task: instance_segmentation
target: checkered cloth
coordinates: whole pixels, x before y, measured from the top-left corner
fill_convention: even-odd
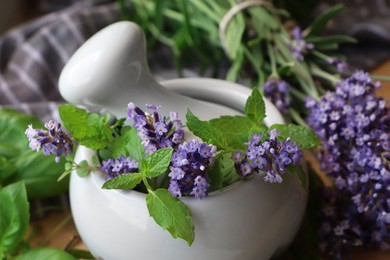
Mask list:
[[[51,118],[59,119],[56,113],[58,103],[63,102],[58,89],[58,79],[62,69],[73,53],[92,35],[104,27],[121,19],[118,4],[108,1],[101,1],[83,0],[63,10],[46,15],[24,25],[13,29],[0,38],[0,107],[12,107],[38,116],[44,120]]]

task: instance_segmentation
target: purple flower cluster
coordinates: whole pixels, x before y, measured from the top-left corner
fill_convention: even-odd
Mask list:
[[[273,104],[277,107],[279,111],[285,114],[287,113],[291,103],[291,99],[289,95],[289,90],[290,86],[286,81],[279,79],[274,78],[270,78],[263,84],[264,92],[265,96],[270,99]]]
[[[33,150],[38,151],[42,148],[43,153],[47,156],[50,155],[56,155],[55,161],[60,163],[60,157],[63,156],[65,157],[72,153],[72,145],[73,145],[71,137],[65,132],[64,132],[60,123],[52,120],[51,120],[44,125],[47,130],[38,129],[34,129],[30,124],[25,132],[26,135],[29,141],[29,147]]]
[[[335,67],[338,73],[342,75],[346,75],[349,71],[349,67],[347,63],[346,62],[336,58],[329,58],[328,61],[329,64]]]
[[[290,48],[292,52],[293,57],[297,60],[299,61],[303,61],[304,59],[304,55],[308,53],[309,51],[314,49],[314,45],[309,43],[306,43],[305,41],[301,30],[300,27],[295,27],[292,31],[292,39],[290,44]]]
[[[170,118],[164,117],[158,114],[158,106],[147,104],[147,108],[151,110],[151,113],[146,113],[132,103],[129,103],[128,108],[128,119],[133,120],[133,126],[138,130],[138,134],[142,140],[145,147],[145,152],[149,154],[154,153],[157,149],[164,148],[175,148],[184,140],[184,132],[182,129],[182,122],[178,119],[178,115],[175,111],[170,113]]]
[[[129,157],[128,157],[123,156],[123,155],[116,159],[110,159],[103,161],[102,162],[101,170],[105,172],[106,174],[106,180],[108,180],[116,177],[122,174],[138,172],[138,162]]]
[[[337,219],[335,214],[324,214],[324,222],[320,232],[324,240],[323,247],[331,251],[336,255],[340,246],[367,245],[374,244],[384,248],[389,247],[390,231],[390,168],[389,164],[390,152],[389,130],[390,124],[390,114],[385,100],[375,96],[375,90],[380,87],[379,82],[374,82],[367,73],[358,70],[351,77],[341,81],[337,84],[334,92],[330,92],[323,96],[318,102],[309,97],[306,103],[309,113],[307,121],[323,142],[318,157],[322,168],[331,178],[334,182],[338,200],[332,199],[327,207],[333,207],[339,204]]]
[[[244,155],[239,151],[233,154],[232,157],[237,171],[244,176],[254,173],[265,172],[264,181],[272,183],[282,183],[282,177],[286,172],[288,165],[298,165],[302,157],[302,153],[295,143],[288,138],[286,140],[282,141],[277,140],[277,136],[280,134],[278,130],[274,129],[269,132],[270,137],[262,142],[262,133],[252,135],[251,139],[246,144],[248,148]]]
[[[185,142],[179,145],[177,149],[172,156],[169,176],[170,178],[169,191],[173,196],[178,197],[186,195],[191,195],[199,198],[206,197],[209,186],[210,186],[207,181],[207,169],[215,162],[216,146],[206,144],[193,139],[190,142]]]

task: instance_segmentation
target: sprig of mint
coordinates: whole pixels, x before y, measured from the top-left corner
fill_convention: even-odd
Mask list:
[[[65,127],[68,131],[72,133],[73,138],[80,144],[91,148],[96,150],[101,149],[108,145],[113,139],[113,131],[109,124],[110,116],[107,114],[103,116],[98,116],[100,115],[94,113],[90,113],[83,109],[74,106],[69,104],[59,106],[59,111],[61,119]]]
[[[265,112],[265,105],[260,92],[256,89],[254,89],[248,98],[244,110],[246,115],[242,116],[224,116],[208,121],[203,121],[198,118],[190,111],[188,111],[186,116],[187,122],[187,126],[191,132],[192,132],[204,141],[217,146],[219,150],[222,150],[232,152],[245,149],[245,143],[250,138],[252,134],[260,132],[266,135],[268,128],[264,125],[263,121],[266,115]]]
[[[120,120],[110,127],[108,124],[109,116],[100,117],[75,107],[68,105],[61,107],[61,118],[65,120],[64,124],[73,135],[77,141],[93,149],[100,150],[100,156],[104,158],[116,158],[123,155],[133,158],[139,162],[139,172],[124,174],[105,182],[101,188],[131,190],[138,186],[142,183],[147,192],[146,201],[150,216],[164,229],[169,231],[173,238],[183,238],[190,246],[193,242],[195,236],[193,222],[190,211],[184,203],[177,198],[173,197],[168,190],[157,185],[152,185],[156,179],[166,176],[173,152],[172,148],[159,149],[151,155],[145,154],[145,149],[136,129],[123,125],[124,120]],[[188,128],[196,135],[206,142],[217,146],[220,151],[213,166],[209,171],[209,175],[213,189],[221,189],[239,180],[234,163],[231,158],[233,152],[246,150],[245,142],[249,140],[254,133],[262,133],[263,139],[269,138],[269,129],[263,122],[266,115],[265,104],[259,91],[255,88],[248,98],[244,110],[245,114],[241,116],[225,116],[207,121],[203,121],[198,118],[189,110],[186,115]],[[289,125],[273,125],[270,129],[276,128],[281,132],[280,137],[284,139],[290,138],[301,148],[309,148],[319,144],[318,139],[312,131],[301,126]],[[300,166],[294,166],[289,169],[296,173],[301,181],[303,186],[306,187],[306,180],[304,172]],[[77,166],[83,168],[78,170],[83,176],[88,172],[87,163],[82,162]]]
[[[269,137],[268,131],[271,129],[276,129],[280,131],[278,138],[284,140],[289,137],[301,149],[308,149],[320,145],[320,141],[313,131],[307,127],[290,124],[286,125],[278,124],[272,125],[269,129],[263,122],[266,115],[265,104],[261,94],[257,89],[254,89],[248,98],[244,108],[245,115],[241,116],[225,116],[207,121],[203,121],[198,118],[189,110],[186,116],[187,120],[187,127],[196,135],[207,142],[216,145],[219,149],[226,152],[245,151],[246,147],[245,143],[249,140],[254,133],[262,133],[263,140]],[[217,160],[215,166],[211,169],[210,176],[212,181],[213,187],[221,188],[230,183],[229,179],[233,182],[236,180],[231,173],[235,171],[233,163],[227,161],[227,154],[222,154]],[[298,176],[304,188],[306,186],[306,177],[299,165],[290,169]],[[222,180],[227,180],[225,184],[222,183]]]
[[[164,229],[169,231],[173,238],[181,238],[187,241],[187,242],[190,247],[193,242],[195,237],[195,233],[193,221],[191,214],[189,210],[185,204],[177,198],[173,197],[170,192],[166,189],[161,188],[153,191],[149,191],[149,192],[146,198],[147,204],[148,209],[150,214],[159,225]]]
[[[280,134],[278,138],[280,138],[284,139],[289,138],[296,143],[297,146],[301,149],[308,149],[321,145],[321,141],[311,129],[303,126],[291,124],[285,125],[279,124],[275,124],[270,127],[270,129],[276,129],[280,131]]]
[[[189,210],[185,204],[177,198],[172,197],[171,193],[166,188],[161,188],[154,190],[148,181],[167,173],[173,152],[173,148],[164,148],[158,150],[149,156],[142,156],[139,162],[140,167],[139,168],[140,172],[124,174],[105,182],[102,187],[106,189],[121,189],[128,190],[133,189],[142,182],[147,189],[148,194],[146,198],[147,207],[150,215],[162,228],[170,232],[172,237],[184,239],[190,245],[193,243],[195,235],[193,222],[191,214]],[[132,150],[139,151],[139,149],[133,146]],[[142,145],[140,142],[138,145]]]

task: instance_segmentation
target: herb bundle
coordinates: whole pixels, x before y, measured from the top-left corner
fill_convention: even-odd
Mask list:
[[[201,121],[189,110],[186,116],[186,127],[200,139],[186,140],[184,130],[176,112],[171,112],[169,118],[158,113],[158,105],[146,105],[150,112],[146,112],[129,102],[127,117],[111,121],[109,115],[100,116],[69,104],[59,107],[61,119],[68,133],[64,131],[61,124],[51,121],[45,125],[46,130],[36,129],[29,126],[26,133],[31,149],[38,151],[41,149],[45,155],[53,155],[67,158],[66,169],[60,179],[75,170],[80,176],[86,176],[89,172],[102,171],[106,176],[106,181],[101,188],[108,189],[136,190],[147,193],[146,202],[150,214],[159,225],[170,232],[172,236],[184,239],[191,246],[195,237],[193,221],[189,209],[179,198],[183,196],[192,196],[203,200],[210,192],[223,189],[237,181],[248,178],[253,174],[262,174],[265,182],[282,183],[284,174],[297,174],[305,188],[307,181],[300,164],[302,154],[301,149],[308,149],[319,144],[319,140],[311,130],[305,127],[291,124],[287,125],[273,125],[268,128],[263,122],[265,115],[265,104],[258,90],[253,90],[252,95],[247,99],[244,116],[225,116],[207,121]],[[75,163],[71,152],[74,142],[97,151],[91,167],[86,161]],[[245,125],[233,133],[229,127],[236,124]]]

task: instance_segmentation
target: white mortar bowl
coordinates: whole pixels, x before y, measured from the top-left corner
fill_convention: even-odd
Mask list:
[[[105,179],[101,172],[96,172],[86,177],[80,177],[74,172],[71,177],[70,188],[71,208],[75,224],[83,241],[96,258],[111,260],[131,259],[150,260],[198,259],[213,260],[251,260],[268,259],[281,252],[292,242],[302,220],[307,200],[307,194],[296,174],[286,174],[281,184],[264,183],[262,176],[257,175],[247,181],[241,181],[221,191],[211,193],[208,197],[201,200],[193,198],[181,198],[190,210],[194,220],[195,230],[195,240],[190,248],[184,240],[172,238],[169,233],[156,224],[149,215],[146,205],[146,194],[135,191],[105,190],[101,188]],[[212,79],[193,78],[189,79],[179,79],[161,82],[163,86],[180,94],[228,107],[242,112],[247,98],[250,94],[250,89],[234,83]],[[266,99],[266,124],[283,123],[282,117],[275,107]],[[79,147],[75,159],[76,163],[85,159],[90,161],[94,152],[84,147]]]

